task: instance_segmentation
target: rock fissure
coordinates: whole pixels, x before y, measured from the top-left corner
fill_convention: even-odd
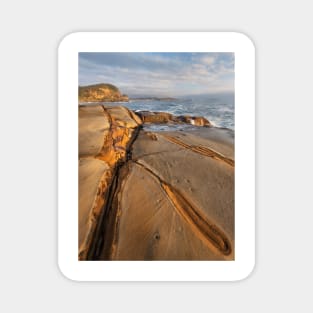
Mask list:
[[[88,115],[88,119],[93,113],[93,117],[103,122],[104,127],[102,132],[102,125],[96,128],[86,128],[86,124],[81,123],[80,128],[81,131],[87,131],[91,138],[88,148],[92,146],[94,136],[102,136],[102,146],[101,141],[97,140],[98,149],[98,153],[88,155],[88,159],[80,153],[80,160],[88,160],[92,164],[86,170],[80,167],[80,173],[90,173],[80,178],[80,186],[95,188],[89,183],[84,183],[91,175],[100,175],[101,170],[103,177],[108,178],[102,183],[103,178],[99,178],[98,186],[94,194],[92,189],[88,194],[88,202],[93,203],[91,207],[80,205],[80,232],[79,255],[80,260],[98,260],[104,249],[107,255],[110,255],[111,242],[113,237],[114,231],[113,227],[116,213],[116,193],[119,188],[119,176],[120,170],[123,166],[131,157],[131,147],[134,140],[136,139],[141,128],[141,121],[137,116],[135,121],[129,111],[122,107],[107,108],[102,105],[93,105],[91,106],[81,106],[83,117]],[[93,174],[93,163],[98,166],[96,174]],[[80,199],[85,199],[83,193],[80,193]],[[81,148],[86,146],[84,141]],[[89,230],[83,232],[83,228]],[[105,116],[101,118],[102,112]],[[121,120],[118,115],[122,116]],[[93,201],[91,197],[95,197]],[[95,211],[94,206],[97,205]]]
[[[234,242],[232,225],[233,203],[231,195],[233,190],[233,170],[234,164],[231,153],[223,146],[204,140],[217,132],[213,129],[197,130],[198,138],[193,134],[188,137],[189,132],[179,133],[174,131],[158,132],[147,131],[143,128],[144,122],[139,115],[125,107],[97,104],[80,106],[79,113],[79,260],[185,260],[189,259],[224,260],[233,259]],[[150,115],[145,113],[144,117],[149,124],[167,117],[166,113]],[[181,118],[177,122],[192,123],[196,121],[190,116],[190,120]],[[229,164],[223,167],[217,162],[212,162],[209,158]]]
[[[136,161],[133,162],[142,167],[158,180],[162,188],[178,213],[183,217],[190,227],[192,227],[197,234],[207,243],[212,245],[219,250],[222,254],[226,256],[231,254],[232,250],[230,242],[224,233],[213,223],[209,221],[203,216],[198,212],[201,210],[198,210],[175,188],[164,181],[155,173],[153,171],[142,164]]]
[[[110,233],[105,226],[110,224],[108,221],[110,217],[110,214],[112,210],[112,204],[114,197],[118,184],[118,180],[119,164],[115,170],[112,181],[110,185],[107,193],[106,200],[100,214],[99,220],[96,226],[95,234],[92,239],[91,245],[87,256],[87,260],[98,260],[103,249],[103,246],[108,244],[109,239],[108,241],[107,237]]]
[[[189,145],[178,139],[172,136],[170,136],[163,134],[163,138],[164,137],[171,142],[172,142],[187,149],[205,156],[210,157],[214,159],[222,161],[233,167],[234,167],[234,160],[230,159],[223,155],[210,148],[205,147],[198,145],[200,146]]]
[[[125,173],[120,174],[127,168],[127,163],[131,160],[132,154],[132,145],[138,136],[141,129],[139,125],[135,130],[127,145],[126,149],[125,158],[118,161],[115,168],[111,185],[110,185],[106,202],[102,210],[100,221],[99,221],[96,234],[93,239],[93,248],[89,256],[89,259],[96,260],[110,260],[114,252],[114,248],[118,239],[118,230],[120,213],[120,209],[118,202],[118,195],[121,189],[121,182],[124,180],[120,178],[125,176]]]

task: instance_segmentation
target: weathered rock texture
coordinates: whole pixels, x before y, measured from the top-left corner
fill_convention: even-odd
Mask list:
[[[142,111],[138,111],[140,112],[136,112],[141,118],[142,119],[144,123],[156,123],[160,124],[169,123],[176,123],[180,124],[185,123],[197,126],[205,126],[209,127],[212,126],[210,122],[206,119],[204,117],[198,116],[190,116],[186,115],[182,116],[176,116],[172,114],[165,112],[160,112]]]
[[[79,106],[79,259],[86,260],[94,253],[95,245],[94,239],[97,233],[99,226],[99,222],[102,218],[104,207],[108,202],[109,195],[111,185],[119,164],[126,161],[127,153],[132,139],[141,124],[141,120],[126,108],[120,106],[114,107],[104,107],[100,105],[90,105],[86,106]]]
[[[177,118],[165,113],[157,114],[157,119],[148,114],[138,116],[126,108],[120,107],[86,106],[80,108],[80,151],[79,202],[79,256],[81,260],[233,260],[235,243],[234,234],[234,152],[232,131],[203,127],[185,131],[149,132],[141,129],[142,121],[150,123],[166,120],[170,123]],[[190,123],[186,120],[180,122]]]
[[[118,88],[116,86],[109,84],[97,84],[93,85],[85,86],[80,86],[79,89],[79,101],[82,102],[126,102],[129,100],[128,96],[124,95],[122,95]]]

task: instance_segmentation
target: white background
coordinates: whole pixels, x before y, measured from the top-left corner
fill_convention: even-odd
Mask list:
[[[235,310],[240,312],[289,311],[307,312],[312,311],[311,291],[312,267],[312,181],[313,167],[310,159],[312,147],[312,72],[313,66],[312,25],[310,1],[265,1],[261,2],[243,1],[189,1],[185,4],[181,1],[77,1],[47,2],[30,0],[2,2],[0,10],[1,54],[0,62],[1,90],[0,138],[2,147],[0,167],[1,191],[1,312],[59,312],[63,311],[90,312],[110,310],[151,312],[170,311],[210,311],[227,312]],[[257,56],[257,99],[256,103],[257,185],[256,211],[257,225],[256,267],[252,275],[244,281],[231,283],[75,283],[64,278],[57,268],[57,167],[56,161],[57,133],[57,46],[62,37],[71,31],[154,31],[243,31],[255,41]]]
[[[254,115],[255,103],[255,49],[253,44],[247,36],[233,32],[94,32],[83,33],[79,32],[66,36],[59,45],[58,72],[58,189],[58,264],[63,274],[70,279],[81,281],[222,281],[242,280],[252,273],[255,263],[255,175],[254,171],[255,149]],[[78,80],[78,55],[80,51],[101,52],[116,51],[120,52],[133,51],[138,51],[219,52],[233,52],[235,56],[235,123],[236,127],[235,146],[235,157],[236,161],[235,176],[235,236],[236,240],[235,255],[235,260],[227,262],[213,261],[183,262],[179,261],[157,262],[79,262],[77,257],[78,209],[78,142],[77,138],[78,128],[77,84]],[[110,41],[110,48],[106,45]]]

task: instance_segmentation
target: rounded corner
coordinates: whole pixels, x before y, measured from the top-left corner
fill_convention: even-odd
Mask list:
[[[243,276],[238,278],[238,279],[235,280],[235,282],[242,282],[250,278],[254,272],[256,267],[255,259],[252,264],[250,266],[246,271]]]
[[[73,277],[69,274],[67,272],[62,266],[60,260],[58,260],[57,265],[59,272],[63,278],[64,278],[69,281],[72,282],[80,282],[80,280],[76,279],[77,278]]]
[[[250,46],[250,48],[254,51],[256,50],[256,46],[254,41],[250,36],[243,32],[238,31],[237,33],[237,31],[232,33],[237,37],[239,37],[242,42],[249,46]]]
[[[69,43],[70,45],[72,41],[73,43],[73,38],[77,36],[81,32],[77,32],[73,31],[73,32],[68,33],[64,35],[61,38],[58,44],[58,51],[62,50],[63,46],[67,46]]]

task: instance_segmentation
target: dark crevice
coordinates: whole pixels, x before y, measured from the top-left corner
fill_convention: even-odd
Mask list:
[[[121,209],[118,202],[118,195],[121,190],[121,184],[128,172],[128,166],[131,161],[142,167],[158,180],[163,190],[177,211],[200,238],[209,245],[213,246],[221,253],[226,256],[231,254],[232,250],[231,244],[226,236],[216,225],[200,214],[200,210],[192,204],[176,189],[164,181],[155,173],[150,169],[138,162],[138,158],[133,159],[132,150],[133,143],[137,138],[143,126],[139,125],[134,131],[125,149],[125,156],[117,162],[113,171],[113,176],[112,181],[108,189],[103,196],[106,201],[101,211],[87,256],[87,260],[111,260],[117,243],[118,238],[119,218]],[[192,146],[170,136],[162,135],[168,140],[182,147],[201,154],[223,161],[229,165],[234,166],[233,160],[227,158],[211,149],[199,146]],[[104,112],[108,117],[110,124],[109,135],[112,141],[113,149],[117,148],[112,137],[112,133],[116,125],[113,125],[112,118],[105,108],[102,106]],[[160,235],[157,231],[154,235],[155,240],[160,240]],[[158,152],[143,155],[139,157],[166,152],[168,151],[158,151]]]
[[[98,223],[97,224],[94,236],[87,256],[87,260],[108,260],[111,258],[112,248],[114,237],[116,233],[118,204],[117,201],[117,195],[120,189],[121,182],[120,178],[121,174],[121,171],[132,157],[132,146],[134,142],[137,138],[142,127],[141,125],[134,129],[132,137],[127,144],[125,158],[118,161],[113,172],[113,178],[107,192],[103,195],[106,200],[104,206],[101,211]]]

